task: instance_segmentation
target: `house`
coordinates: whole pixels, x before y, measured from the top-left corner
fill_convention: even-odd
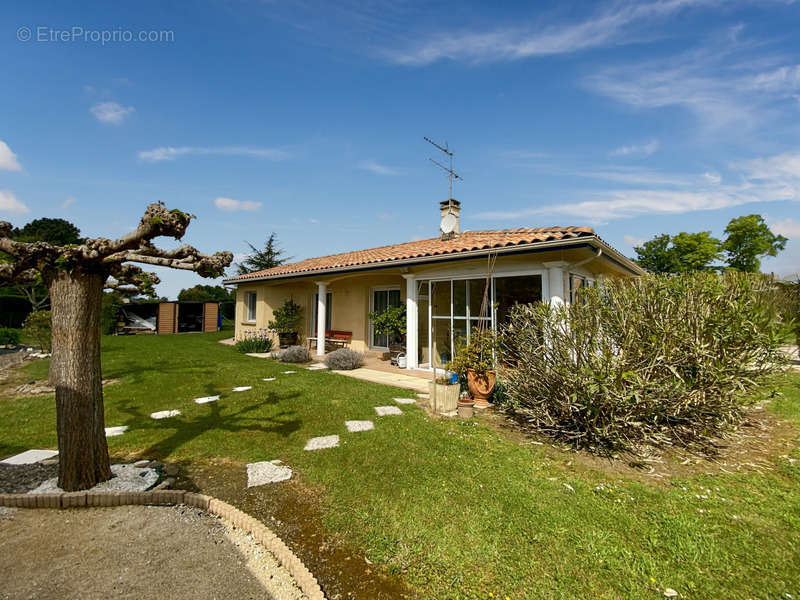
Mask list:
[[[352,349],[387,351],[388,339],[374,331],[368,314],[393,306],[407,306],[406,356],[408,369],[430,369],[446,363],[458,338],[467,338],[472,330],[481,324],[494,328],[507,319],[510,308],[516,303],[528,303],[542,300],[556,303],[573,301],[578,288],[610,278],[639,276],[645,271],[606,243],[590,227],[553,227],[461,232],[459,224],[460,203],[453,199],[440,203],[442,235],[438,237],[314,258],[230,278],[223,283],[236,285],[235,333],[237,340],[251,331],[267,327],[274,310],[290,298],[303,307],[305,322],[301,335],[310,340],[318,356],[325,353],[325,331],[340,330],[352,332]]]

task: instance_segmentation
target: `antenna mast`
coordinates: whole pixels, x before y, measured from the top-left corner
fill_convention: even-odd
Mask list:
[[[450,151],[447,142],[443,146],[424,136],[424,140],[426,141],[448,156],[449,160],[449,167],[448,167],[433,159],[429,158],[430,161],[442,169],[448,174],[449,184],[449,198],[453,199],[453,179],[463,180],[464,179],[453,170],[453,165],[454,153]]]

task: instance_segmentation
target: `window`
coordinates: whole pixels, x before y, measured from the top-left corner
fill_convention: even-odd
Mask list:
[[[374,289],[372,292],[371,304],[372,308],[372,312],[379,314],[384,312],[390,307],[397,307],[402,306],[400,288],[395,289]],[[371,339],[372,347],[387,348],[392,341],[387,334],[378,334],[373,329]]]
[[[246,320],[249,322],[256,322],[256,306],[257,294],[254,292],[247,292],[246,296],[247,316]]]
[[[332,292],[326,292],[326,318],[325,329],[327,331],[332,329]],[[317,334],[318,312],[319,304],[318,306],[319,294],[314,292],[313,303],[313,315],[311,336],[315,338]]]
[[[587,279],[582,276],[574,274],[570,274],[569,283],[570,281],[570,302],[575,303],[578,297],[579,290],[587,285]]]
[[[528,304],[542,301],[542,277],[538,274],[528,276],[500,277],[495,278],[496,324],[508,323],[509,314],[512,307],[517,304]]]

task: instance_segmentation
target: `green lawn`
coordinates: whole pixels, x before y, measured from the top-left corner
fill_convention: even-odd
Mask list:
[[[526,444],[483,423],[429,418],[417,407],[402,407],[404,416],[376,418],[373,407],[409,393],[329,373],[304,371],[283,375],[291,366],[245,356],[215,342],[226,334],[104,338],[104,376],[121,380],[105,389],[107,425],[130,425],[129,433],[109,439],[110,451],[201,464],[217,457],[243,462],[280,458],[292,466],[302,481],[323,491],[321,505],[325,526],[344,541],[363,550],[367,558],[400,575],[425,598],[659,598],[667,586],[689,598],[800,598],[800,440],[795,429],[792,447],[770,458],[772,470],[756,473],[688,476],[665,484],[571,463],[569,455],[545,446]],[[56,445],[53,398],[0,399],[0,457],[30,448]],[[800,429],[800,375],[775,381],[783,394],[771,402],[768,409]],[[308,437],[336,433],[343,439],[340,448],[315,452],[302,451]],[[376,422],[376,431],[348,435],[344,420],[370,419]],[[183,412],[178,418],[153,422],[150,412],[176,408]],[[27,379],[43,378],[47,365],[45,361],[27,366]],[[196,406],[191,398],[222,393],[221,402]],[[231,393],[236,385],[253,385],[251,392]]]

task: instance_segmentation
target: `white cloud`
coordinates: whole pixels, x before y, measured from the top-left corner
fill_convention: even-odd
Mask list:
[[[290,154],[283,150],[275,148],[261,147],[228,146],[220,147],[196,147],[188,146],[176,147],[166,146],[138,152],[139,159],[148,162],[170,161],[182,156],[193,155],[242,156],[272,160],[282,160],[289,158]]]
[[[12,191],[8,190],[0,190],[0,214],[24,214],[30,212],[27,206],[19,200],[16,197]]]
[[[4,141],[0,140],[0,170],[15,171],[21,171],[22,167],[18,161],[17,156]]]
[[[131,106],[125,107],[115,102],[100,102],[90,107],[90,112],[101,122],[113,124],[119,124],[136,110]]]
[[[633,247],[642,246],[640,245],[644,244],[648,239],[625,234],[623,237],[624,241]]]
[[[715,185],[721,183],[722,179],[721,175],[717,173],[713,172],[705,172],[703,175],[706,180],[710,183]]]
[[[659,148],[660,144],[656,138],[647,143],[640,145],[633,145],[623,146],[613,151],[611,155],[620,156],[649,156],[656,152]]]
[[[791,240],[795,240],[800,239],[800,222],[796,221],[790,217],[785,219],[769,222],[769,227],[772,232],[786,237]]]
[[[77,200],[74,196],[69,196],[61,205],[62,209],[66,209],[73,205]]]
[[[393,176],[401,175],[404,170],[387,166],[379,163],[373,159],[362,160],[358,165],[359,169],[368,171],[378,175]]]
[[[386,52],[390,59],[397,63],[413,66],[427,65],[443,59],[462,60],[472,62],[507,61],[535,57],[571,53],[590,48],[630,43],[638,39],[631,34],[631,26],[640,22],[652,23],[655,19],[667,17],[685,8],[714,2],[711,0],[658,0],[650,2],[616,3],[612,9],[599,13],[582,22],[529,28],[502,28],[480,31],[444,32],[425,41],[416,43],[405,49]]]
[[[594,222],[646,215],[680,214],[708,210],[716,210],[753,203],[793,200],[800,201],[800,154],[787,153],[770,157],[754,159],[730,165],[731,170],[738,176],[739,182],[735,185],[723,185],[713,177],[704,176],[705,180],[696,176],[665,176],[659,185],[657,177],[646,175],[642,178],[636,171],[616,173],[584,172],[583,176],[591,177],[612,178],[617,174],[622,182],[633,183],[639,178],[649,183],[651,187],[604,190],[593,192],[578,192],[578,202],[554,204],[510,211],[500,211],[481,213],[477,217],[507,220],[544,214],[557,214],[578,217]]]
[[[214,201],[214,205],[219,209],[225,211],[253,211],[257,210],[262,206],[262,202],[248,201],[240,201],[225,197],[217,197]]]

